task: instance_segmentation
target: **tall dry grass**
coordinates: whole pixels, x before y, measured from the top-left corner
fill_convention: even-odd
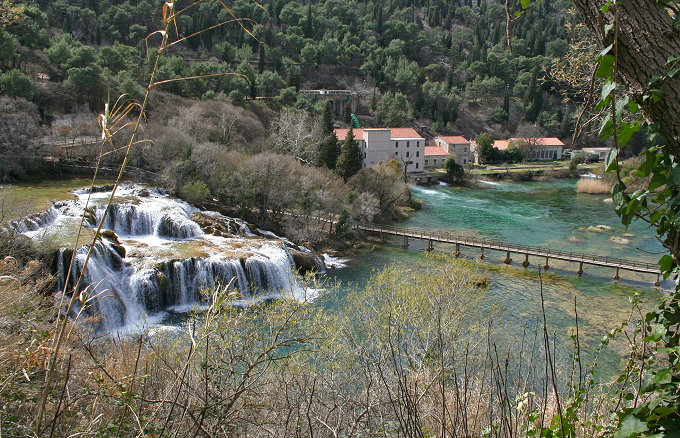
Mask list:
[[[610,193],[611,189],[611,184],[603,179],[595,178],[580,178],[577,183],[577,192],[581,193],[596,194],[606,194]]]

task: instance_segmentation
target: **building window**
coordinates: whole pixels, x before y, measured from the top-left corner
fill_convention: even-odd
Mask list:
[[[416,143],[416,147],[419,147],[420,145],[418,140]]]
[[[467,162],[467,160],[465,159],[463,159],[463,163],[466,164]]]
[[[406,155],[406,157],[409,158],[410,154],[407,150]]]
[[[399,155],[398,152],[395,152],[395,156],[398,156]]]
[[[409,145],[409,141],[406,142],[406,146],[408,149]]]
[[[398,148],[399,146],[398,140],[396,143],[395,141],[395,148]]]
[[[428,160],[426,160],[428,159],[424,160],[424,164],[427,165],[428,165]]]
[[[433,161],[433,165],[437,165],[437,160],[436,157]]]
[[[419,167],[419,163],[416,162],[416,164],[415,168],[418,169]]]
[[[419,157],[419,151],[416,151],[416,157]]]

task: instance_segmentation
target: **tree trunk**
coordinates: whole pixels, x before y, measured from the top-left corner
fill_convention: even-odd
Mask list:
[[[605,48],[613,42],[614,34],[613,29],[605,36],[604,27],[615,22],[615,8],[619,7],[618,60],[618,73],[627,85],[632,98],[643,107],[652,122],[658,123],[661,133],[666,139],[673,155],[680,156],[680,72],[670,79],[667,75],[672,66],[666,62],[670,56],[680,57],[680,29],[673,28],[673,23],[669,13],[654,0],[618,0],[617,6],[612,5],[607,13],[600,10],[607,0],[572,0],[584,19],[585,23]],[[660,100],[652,102],[650,89],[661,89],[663,93]],[[656,82],[650,86],[650,82],[655,76],[665,79]],[[643,103],[642,96],[651,96]]]

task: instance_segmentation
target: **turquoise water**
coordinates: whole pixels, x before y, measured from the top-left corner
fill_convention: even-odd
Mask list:
[[[605,202],[607,196],[575,193],[576,179],[567,179],[550,182],[492,183],[481,189],[453,187],[414,187],[412,193],[415,198],[423,201],[425,207],[399,226],[455,232],[463,235],[501,240],[506,242],[630,259],[654,263],[658,260],[663,249],[654,236],[654,232],[643,223],[635,223],[626,229],[615,214],[613,204]],[[577,264],[552,260],[548,272],[542,271],[545,259],[530,259],[531,265],[526,269],[521,266],[522,257],[518,255],[510,266],[503,265],[504,253],[486,251],[484,262],[478,262],[479,250],[463,248],[464,263],[482,265],[491,279],[491,288],[486,304],[498,336],[511,345],[520,339],[525,329],[534,330],[542,325],[539,272],[541,277],[549,326],[565,348],[569,348],[569,331],[575,327],[574,299],[576,302],[581,340],[588,358],[606,331],[614,327],[630,313],[632,295],[638,292],[645,308],[650,308],[660,299],[662,291],[652,286],[656,275],[620,272],[621,281],[613,281],[614,269],[585,266],[581,279],[576,274]],[[376,240],[349,261],[346,268],[330,271],[329,277],[345,284],[338,292],[325,298],[327,306],[342,305],[343,296],[350,288],[348,282],[360,287],[370,276],[372,271],[394,262],[401,262],[412,268],[427,265],[426,243],[411,240],[408,250],[401,249],[402,239],[393,238],[383,242]],[[612,228],[598,233],[587,231],[588,226],[605,225]],[[621,356],[610,353],[604,360],[614,367]],[[446,245],[435,245],[435,252],[452,253],[454,248]],[[614,243],[612,237],[627,239],[629,244]]]

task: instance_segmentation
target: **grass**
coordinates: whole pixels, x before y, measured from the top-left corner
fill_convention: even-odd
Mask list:
[[[611,185],[607,182],[601,179],[597,178],[581,178],[577,183],[577,192],[581,193],[598,194],[606,194],[610,193]]]

